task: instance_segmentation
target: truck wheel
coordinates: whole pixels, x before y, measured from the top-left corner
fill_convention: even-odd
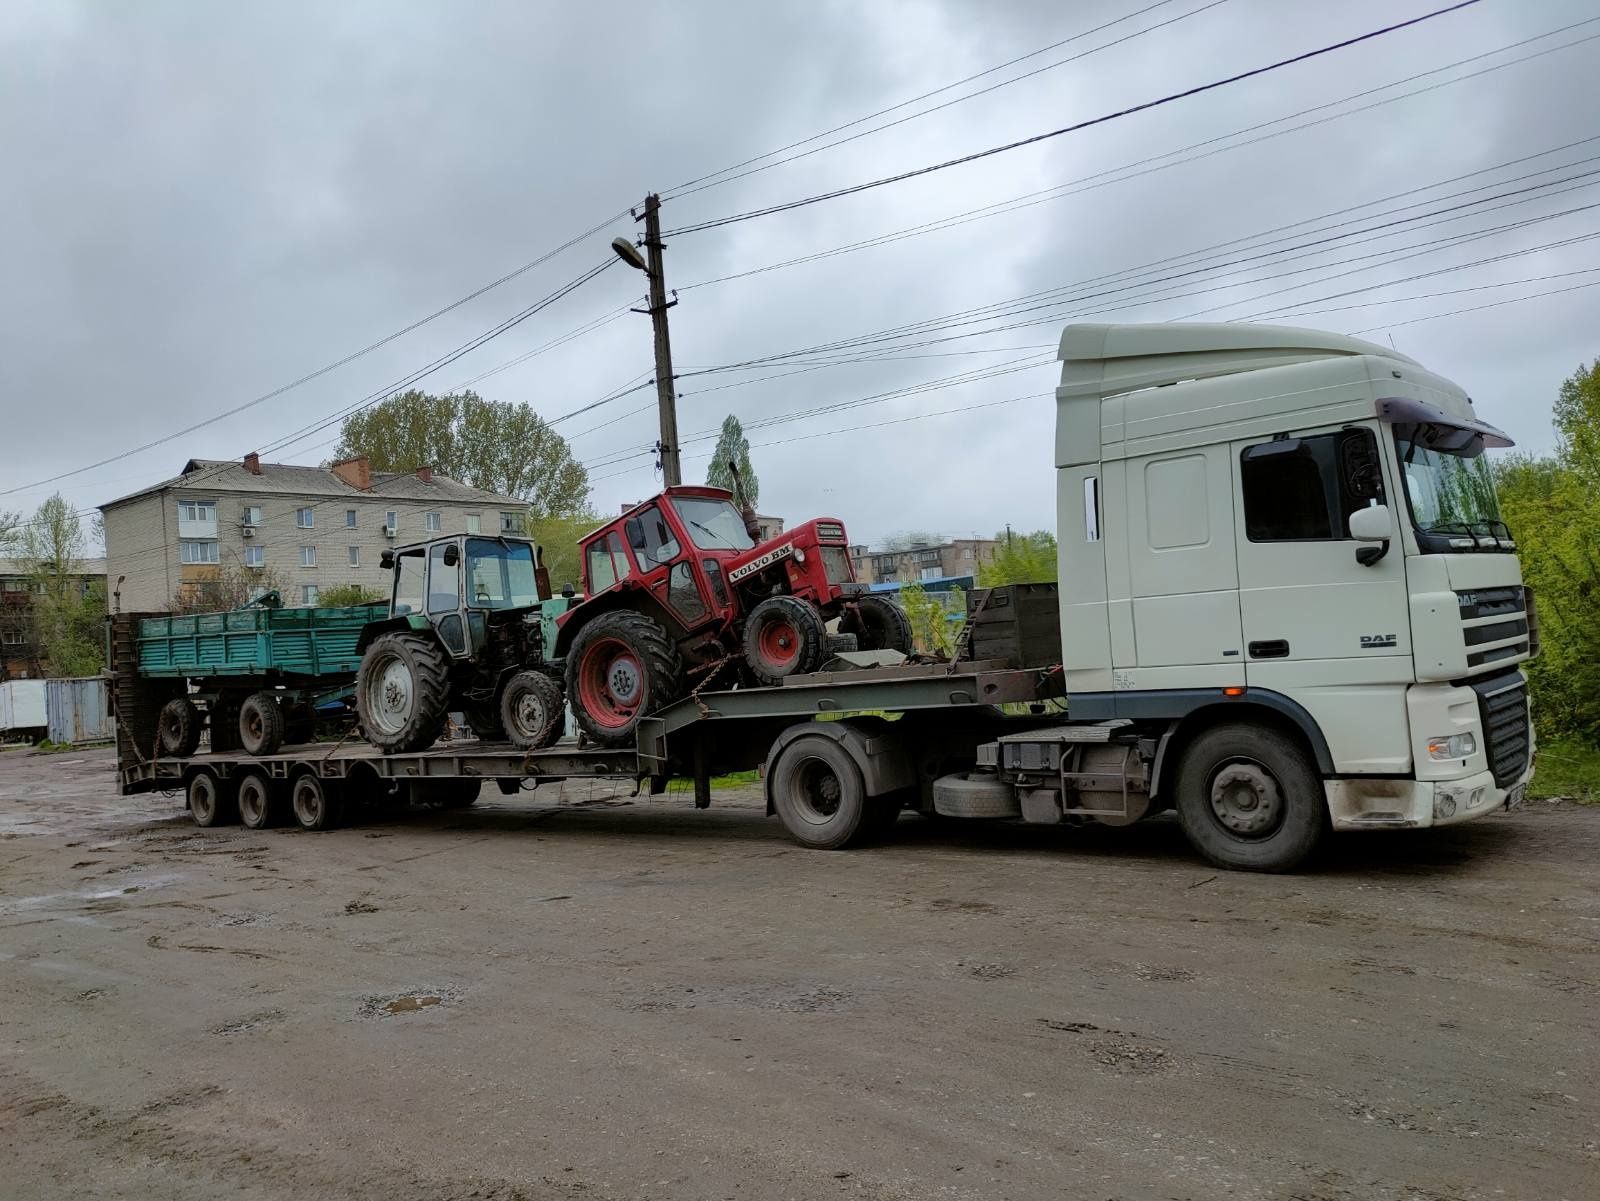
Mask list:
[[[503,690],[500,707],[500,717],[506,736],[520,749],[537,749],[552,745],[564,731],[565,699],[562,687],[553,679],[541,671],[525,670],[514,675]]]
[[[1316,848],[1330,827],[1321,779],[1300,743],[1275,729],[1245,724],[1229,724],[1206,730],[1186,748],[1175,779],[1176,806],[1181,824],[1192,845],[1211,862],[1226,868],[1275,872],[1291,870]]]
[[[780,684],[785,677],[817,671],[823,661],[827,636],[823,619],[815,607],[801,598],[785,595],[770,597],[756,605],[746,620],[742,638],[743,653],[747,663],[760,682],[768,686]]]
[[[198,708],[188,698],[173,698],[163,706],[158,716],[158,740],[161,752],[166,755],[183,758],[192,755],[198,747],[201,734],[202,720]]]
[[[567,690],[578,724],[595,743],[605,746],[625,745],[633,739],[640,719],[676,700],[682,689],[682,668],[675,646],[662,625],[643,613],[616,609],[593,618],[576,636],[567,658]]]
[[[869,803],[860,769],[851,755],[832,738],[821,735],[801,735],[785,747],[770,772],[768,784],[774,807],[789,832],[801,845],[813,849],[839,849],[872,831],[868,815]]]
[[[294,778],[291,789],[291,805],[296,822],[304,830],[319,831],[331,828],[338,823],[341,808],[338,781],[320,778],[314,771],[304,771]]]
[[[273,783],[263,772],[251,768],[240,776],[237,797],[238,810],[241,824],[252,830],[259,830],[271,825],[276,815],[276,807]]]
[[[932,787],[934,811],[941,816],[968,819],[1013,819],[1021,817],[1020,801],[1015,790],[992,774],[971,773],[946,775],[934,780]]]
[[[237,817],[230,794],[231,790],[210,770],[203,769],[190,774],[187,786],[187,806],[196,825],[205,828],[226,824]]]
[[[245,698],[239,710],[238,726],[241,745],[248,754],[258,756],[274,754],[283,745],[285,736],[285,718],[273,692],[258,691]]]
[[[438,737],[447,718],[449,691],[446,659],[432,638],[400,632],[380,636],[363,655],[357,678],[357,709],[366,741],[388,753],[412,753],[429,747]]]
[[[885,649],[910,654],[913,648],[911,623],[904,609],[895,601],[883,596],[868,595],[858,598],[853,613],[848,612],[840,624],[841,633],[854,633],[857,637],[859,648],[864,651]]]

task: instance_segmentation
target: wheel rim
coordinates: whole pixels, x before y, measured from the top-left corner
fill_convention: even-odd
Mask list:
[[[529,687],[515,697],[512,707],[512,716],[519,733],[529,737],[543,729],[546,719],[545,707],[534,690]]]
[[[255,778],[247,778],[240,786],[238,802],[241,820],[248,826],[260,826],[265,814],[267,798],[264,784]]]
[[[309,777],[303,777],[296,782],[293,797],[293,805],[297,819],[302,826],[314,825],[320,820],[326,801],[325,795],[319,782]]]
[[[1281,785],[1269,769],[1255,759],[1238,758],[1223,764],[1212,775],[1208,795],[1211,810],[1218,823],[1231,834],[1245,839],[1258,839],[1270,836],[1281,826],[1286,810]]]
[[[373,725],[383,734],[394,735],[402,731],[410,718],[415,704],[415,689],[411,673],[405,662],[397,655],[391,655],[381,664],[373,693],[370,717]]]
[[[606,638],[595,642],[585,653],[578,677],[580,698],[587,714],[597,723],[608,728],[619,728],[627,725],[639,711],[645,692],[644,674],[638,657],[627,644],[617,639]]]
[[[249,741],[259,744],[264,736],[264,718],[256,706],[252,705],[246,708],[242,717],[243,731],[245,738]]]
[[[783,674],[793,667],[800,655],[801,640],[800,633],[793,623],[781,617],[767,619],[758,632],[756,640],[758,651],[765,665],[776,674]]]
[[[206,823],[214,816],[216,808],[216,785],[209,777],[202,776],[197,778],[191,786],[189,800],[192,815],[197,822]]]
[[[843,784],[830,764],[819,758],[808,757],[797,766],[794,792],[795,808],[799,817],[808,824],[825,825],[838,814],[843,796]]]

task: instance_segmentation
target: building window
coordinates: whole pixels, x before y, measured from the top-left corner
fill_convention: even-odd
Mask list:
[[[304,568],[311,568],[316,566],[316,547],[307,545],[299,547],[300,553],[300,565]]]
[[[503,511],[499,514],[500,524],[500,532],[505,533],[516,533],[521,531],[522,525],[520,513]]]
[[[317,604],[319,600],[319,588],[315,585],[303,585],[301,589],[302,603],[308,606],[313,606]]]
[[[974,558],[975,554],[974,548],[969,546],[962,549],[961,559],[970,560]]]
[[[264,548],[258,545],[244,547],[244,565],[248,568],[259,568],[264,567]]]
[[[425,515],[425,529],[429,532],[438,532],[442,529],[441,522],[441,517],[439,511],[428,511]]]
[[[22,645],[24,640],[21,631],[8,630],[3,633],[3,640],[6,645]]]
[[[481,515],[469,513],[464,515],[465,528],[465,532],[470,535],[481,534]]]
[[[216,503],[212,501],[179,501],[178,506],[180,520],[195,522],[216,522]]]
[[[180,560],[183,565],[215,564],[219,563],[218,543],[214,541],[186,541],[180,542]]]
[[[359,546],[348,546],[348,558],[349,566],[356,567],[360,567],[360,550]]]
[[[385,524],[385,528],[391,534],[397,531],[397,511],[386,511]]]
[[[242,514],[242,525],[250,527],[262,525],[262,509],[258,506],[244,506]]]
[[[310,507],[303,507],[296,510],[296,522],[298,528],[309,529],[314,528],[314,510]]]
[[[940,552],[933,550],[931,551],[922,551],[917,553],[917,562],[920,564],[938,564],[941,560]]]
[[[345,516],[345,527],[351,529],[357,528],[357,517],[358,511],[355,509],[347,509]]]

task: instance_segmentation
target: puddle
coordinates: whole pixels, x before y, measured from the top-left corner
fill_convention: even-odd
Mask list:
[[[168,887],[186,878],[183,874],[172,873],[135,878],[114,888],[99,888],[8,899],[0,903],[0,914],[13,914],[54,909],[63,909],[100,904],[142,892]]]
[[[461,990],[453,987],[414,989],[403,993],[367,996],[362,999],[358,1012],[360,1017],[383,1019],[411,1014],[458,1004],[463,996]]]

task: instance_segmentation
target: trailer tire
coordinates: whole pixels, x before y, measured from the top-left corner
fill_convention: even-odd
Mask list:
[[[271,755],[277,752],[285,741],[285,719],[274,693],[262,690],[251,694],[245,698],[239,709],[238,729],[241,746],[249,754],[255,756]]]
[[[378,637],[364,653],[357,677],[357,708],[365,740],[381,750],[393,754],[413,753],[425,749],[437,739],[448,716],[449,687],[447,661],[434,638],[406,632],[394,632]]]
[[[228,824],[238,818],[230,793],[231,789],[217,775],[208,769],[200,769],[190,774],[186,788],[187,807],[196,825],[205,828]]]
[[[763,600],[752,609],[746,620],[742,636],[742,650],[747,664],[760,683],[769,686],[779,685],[787,677],[817,671],[825,658],[826,629],[821,615],[813,605],[801,598],[789,595],[777,595]]]
[[[499,715],[504,734],[517,747],[524,750],[545,748],[556,742],[565,731],[565,698],[562,686],[545,673],[535,670],[524,670],[511,677],[502,692]]]
[[[644,613],[628,610],[612,610],[595,616],[577,633],[566,659],[567,694],[579,726],[592,741],[601,746],[624,746],[634,739],[640,719],[676,701],[682,689],[682,666],[675,645],[662,625]]]
[[[315,831],[330,829],[339,823],[343,806],[339,780],[325,779],[308,769],[297,774],[291,785],[291,807],[297,824],[304,830]]]
[[[1014,789],[994,776],[977,773],[960,773],[940,777],[932,783],[934,810],[940,816],[967,819],[1015,819],[1021,816],[1020,802]]]
[[[198,747],[201,735],[202,721],[198,708],[184,696],[167,701],[161,709],[157,719],[158,741],[162,754],[174,757],[185,758],[193,754]]]
[[[778,816],[795,841],[810,849],[832,850],[845,847],[872,832],[865,782],[855,758],[834,738],[811,733],[794,738],[782,751],[769,774],[768,787]]]
[[[901,605],[885,596],[865,595],[856,600],[853,613],[848,613],[840,624],[840,633],[855,633],[860,650],[868,651],[888,649],[909,655],[913,649],[913,635],[909,617]]]
[[[262,830],[273,824],[278,816],[278,799],[273,782],[265,773],[257,769],[248,769],[240,775],[238,784],[237,801],[241,824],[252,830]]]
[[[1331,828],[1321,780],[1310,756],[1297,740],[1272,727],[1240,723],[1216,726],[1198,735],[1184,751],[1175,780],[1175,800],[1181,826],[1194,848],[1217,866],[1240,870],[1279,872],[1291,870],[1315,850]]]

